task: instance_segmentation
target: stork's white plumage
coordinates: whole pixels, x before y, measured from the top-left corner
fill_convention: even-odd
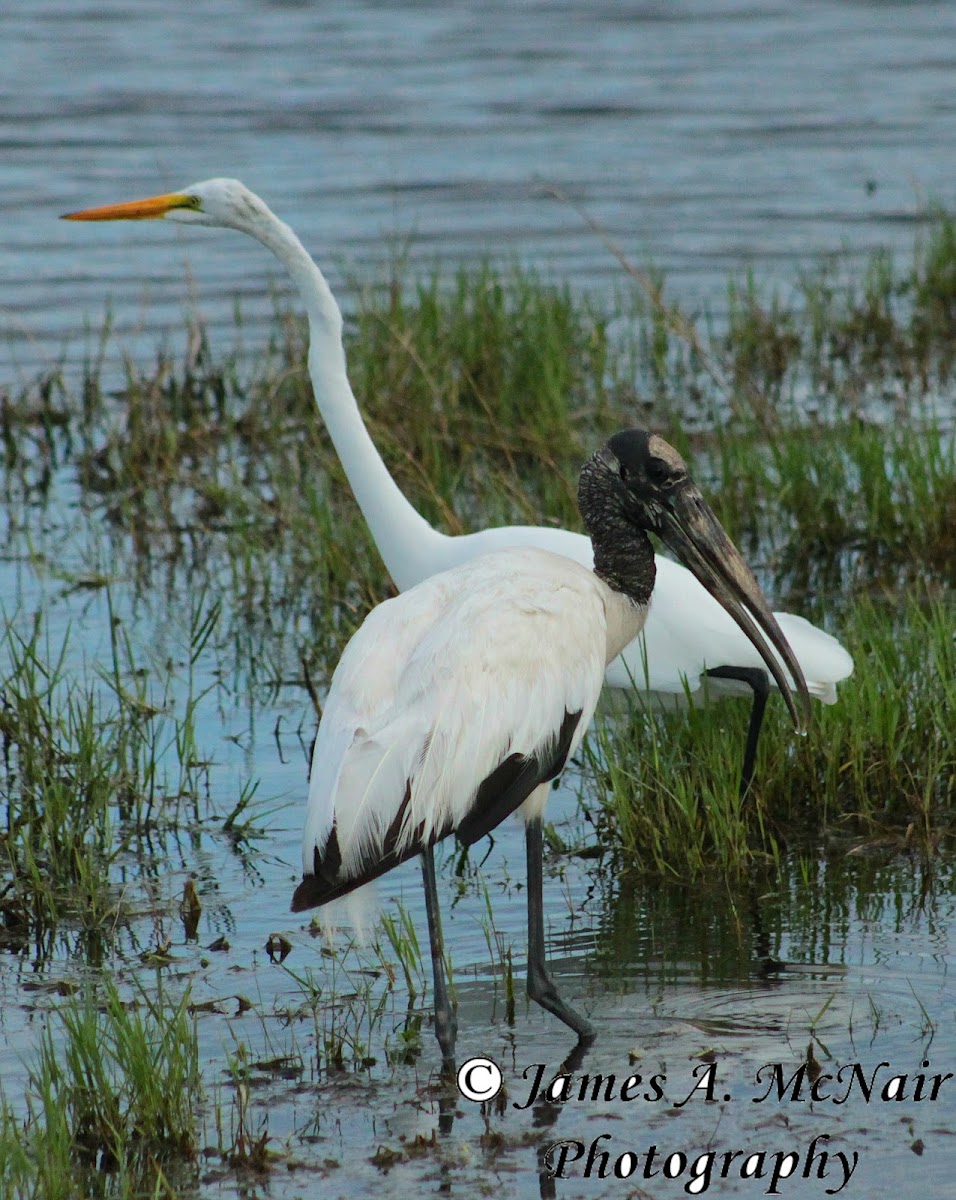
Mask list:
[[[596,708],[608,656],[642,625],[645,610],[612,592],[593,573],[566,559],[534,548],[497,552],[436,576],[375,608],[343,654],[327,697],[313,755],[303,853],[305,876],[317,874],[335,822],[338,870],[345,879],[366,878],[374,864],[384,870],[452,831],[469,844],[507,815],[492,804],[476,805],[479,786],[513,756],[538,764],[544,781],[553,777],[578,746]],[[543,797],[538,790],[526,802],[528,816],[539,815]]]
[[[69,214],[70,219],[97,220],[165,218],[176,221],[232,228],[258,239],[286,266],[306,306],[310,332],[309,368],[318,407],[386,567],[399,590],[404,591],[432,575],[493,551],[516,546],[534,546],[565,556],[590,569],[593,562],[589,538],[566,530],[533,526],[498,527],[452,538],[431,527],[409,502],[389,474],[364,424],[348,379],[340,311],[325,278],[292,229],[277,218],[259,197],[235,179],[212,179],[191,185],[181,192]],[[654,600],[642,636],[608,667],[607,682],[613,687],[634,688],[657,704],[682,706],[688,695],[697,702],[727,694],[753,694],[754,700],[741,779],[743,791],[750,784],[768,682],[761,658],[717,603],[685,568],[659,557]],[[853,672],[852,658],[834,638],[792,614],[778,613],[777,617],[806,676],[811,693],[827,704],[836,701],[836,684]]]
[[[307,307],[310,332],[309,367],[318,406],[379,550],[402,596],[374,610],[354,637],[335,675],[315,750],[303,855],[304,876],[292,900],[295,910],[323,904],[360,886],[413,853],[421,852],[435,985],[436,1031],[446,1067],[453,1065],[455,1023],[447,994],[432,847],[451,832],[471,842],[519,807],[526,817],[529,930],[528,994],[584,1038],[593,1037],[591,1025],[560,998],[546,967],[542,897],[542,810],[547,785],[583,735],[600,691],[603,666],[628,647],[609,672],[612,682],[671,697],[700,691],[705,676],[721,672],[721,686],[751,685],[755,699],[742,780],[748,783],[769,672],[801,728],[792,689],[809,705],[800,656],[814,657],[813,691],[825,700],[853,665],[838,643],[801,621],[781,614],[797,644],[791,648],[744,563],[694,486],[679,455],[661,439],[637,430],[615,436],[582,470],[578,497],[590,540],[567,531],[530,527],[500,528],[452,539],[432,528],[403,496],[371,441],[348,381],[340,311],[322,273],[291,230],[238,181],[222,179],[195,184],[183,192],[71,214],[72,219],[97,220],[156,218],[230,227],[256,237],[286,265]],[[654,556],[647,532],[658,534],[692,572]]]

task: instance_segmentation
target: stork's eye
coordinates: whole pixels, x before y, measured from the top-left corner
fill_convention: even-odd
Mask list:
[[[663,460],[656,458],[651,458],[648,463],[647,472],[652,481],[659,483],[664,482],[668,477],[670,472],[669,467]]]

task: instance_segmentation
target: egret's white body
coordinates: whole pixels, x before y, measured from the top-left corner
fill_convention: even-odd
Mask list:
[[[746,565],[694,485],[679,454],[662,439],[639,429],[617,434],[581,468],[578,503],[590,537],[535,527],[500,528],[453,539],[434,530],[403,496],[368,436],[348,380],[339,309],[323,276],[291,229],[237,181],[213,180],[174,194],[72,214],[85,221],[158,217],[229,226],[256,236],[286,264],[306,303],[310,330],[309,368],[319,407],[373,537],[401,594],[372,611],[348,645],[333,678],[315,745],[303,842],[303,877],[291,901],[294,911],[328,904],[420,852],[435,984],[436,1031],[446,1067],[453,1067],[455,1021],[446,985],[432,846],[453,833],[469,845],[520,807],[526,819],[529,935],[528,994],[588,1041],[595,1035],[591,1024],[562,1000],[546,967],[542,891],[542,811],[548,784],[579,744],[595,710],[608,664],[614,663],[614,682],[672,696],[700,689],[708,665],[764,669],[773,677],[798,728],[805,728],[810,693],[800,662],[810,643],[832,668],[814,673],[812,691],[825,700],[853,664],[834,640],[783,613],[784,633]],[[694,574],[654,555],[648,533],[661,537]],[[645,626],[645,645],[634,643]]]
[[[340,309],[325,278],[292,229],[273,214],[264,201],[235,179],[213,179],[192,185],[182,192],[70,215],[85,220],[165,218],[186,223],[225,226],[253,236],[271,251],[289,271],[306,308],[310,335],[308,362],[316,403],[379,552],[397,588],[402,592],[435,574],[493,551],[514,547],[536,547],[562,555],[590,569],[593,559],[590,540],[579,532],[534,526],[497,527],[462,536],[448,536],[433,528],[411,505],[387,470],[365,426],[348,378]],[[706,678],[709,668],[763,669],[762,659],[722,608],[685,568],[659,555],[653,602],[641,635],[608,665],[607,682],[615,688],[636,688],[659,704],[682,703],[685,698],[749,693],[745,682]],[[810,693],[825,703],[836,701],[836,684],[853,672],[852,659],[836,639],[799,617],[783,612],[775,615],[804,671]]]

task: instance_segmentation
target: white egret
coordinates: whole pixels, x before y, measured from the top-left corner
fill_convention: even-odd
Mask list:
[[[232,228],[258,239],[286,266],[306,306],[310,334],[309,367],[316,402],[380,554],[400,592],[435,574],[493,550],[515,546],[535,546],[560,554],[590,568],[593,555],[588,537],[571,531],[535,526],[496,527],[461,536],[448,536],[433,528],[413,507],[388,472],[362,420],[349,380],[342,338],[342,315],[324,276],[289,226],[277,218],[260,198],[235,179],[213,179],[189,185],[183,191],[71,213],[66,219],[90,221],[164,218],[182,223]],[[626,645],[606,670],[607,681],[612,687],[637,689],[659,703],[681,704],[688,695],[695,704],[711,696],[752,693],[752,707],[741,777],[741,792],[749,788],[770,681],[761,659],[733,621],[686,569],[659,556],[654,600],[641,637]],[[802,668],[811,694],[827,704],[836,702],[836,684],[852,673],[853,660],[836,639],[792,613],[775,614]]]
[[[528,546],[493,552],[438,574],[373,609],[350,641],[333,675],[313,753],[303,845],[303,878],[292,899],[295,912],[325,904],[369,882],[414,855],[421,854],[435,983],[436,1030],[446,1068],[453,1063],[456,1027],[445,984],[442,943],[432,846],[452,833],[469,846],[519,808],[526,823],[528,878],[528,994],[586,1041],[593,1036],[592,1025],[559,996],[546,964],[542,891],[542,814],[551,781],[580,744],[597,705],[607,664],[641,632],[655,585],[655,558],[647,531],[662,537],[736,622],[774,676],[799,730],[809,717],[809,695],[798,662],[742,558],[695,487],[679,454],[658,436],[634,429],[617,435],[581,469],[578,503],[594,547],[594,571],[563,557]],[[803,704],[798,710],[788,675]]]

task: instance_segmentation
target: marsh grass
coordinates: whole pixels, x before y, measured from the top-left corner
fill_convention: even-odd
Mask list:
[[[89,1197],[177,1196],[179,1180],[195,1158],[198,1149],[196,1115],[202,1095],[197,1040],[193,1021],[188,1015],[188,995],[174,1002],[159,988],[153,995],[140,988],[131,1004],[107,978],[97,989],[68,999],[53,1012],[41,1037],[30,1075],[25,1118],[16,1117],[5,1105],[0,1120],[0,1192],[11,1200],[70,1200],[80,1194]]]
[[[324,1076],[333,1073],[366,1069],[376,1063],[376,1046],[388,1053],[387,1023],[392,1007],[391,984],[396,980],[391,965],[387,965],[377,944],[366,950],[351,942],[340,946],[325,947],[323,969],[320,973],[309,968],[302,973],[285,968],[300,990],[301,1000],[292,1016],[312,1020],[315,1049],[314,1070]],[[419,954],[417,969],[421,974],[421,958]],[[402,955],[408,962],[409,955],[407,949]],[[399,934],[401,941],[407,935]]]
[[[81,930],[85,939],[107,938],[126,920],[137,899],[120,886],[115,868],[119,862],[137,861],[147,878],[166,855],[165,835],[185,825],[198,826],[205,820],[208,766],[196,743],[195,711],[213,684],[197,684],[197,667],[216,626],[219,608],[195,598],[183,670],[170,666],[162,673],[140,666],[124,626],[108,603],[111,657],[87,680],[66,666],[70,658],[70,632],[55,642],[39,613],[30,623],[11,616],[2,630],[3,669],[0,678],[2,833],[0,840],[0,915],[4,942],[10,947],[32,942],[38,952],[61,927]]]
[[[483,889],[484,906],[485,910],[480,922],[488,953],[488,960],[491,965],[496,994],[498,989],[498,981],[501,980],[504,992],[504,1019],[509,1026],[514,1026],[516,1010],[516,999],[512,947],[497,928],[494,916],[491,893],[485,883]]]
[[[859,417],[801,424],[793,408],[789,418],[777,417],[778,429],[763,439],[754,428],[736,426],[717,435],[712,470],[721,483],[713,492],[720,518],[736,530],[741,543],[768,559],[797,594],[838,592],[851,588],[897,585],[921,578],[953,582],[952,562],[956,561],[956,423],[945,425],[926,405],[915,407],[906,423],[884,426]]]
[[[755,860],[775,860],[790,838],[805,838],[825,826],[846,836],[892,842],[900,849],[931,856],[939,843],[956,832],[956,732],[948,715],[956,710],[956,654],[952,604],[947,595],[903,592],[881,597],[860,596],[841,612],[841,634],[857,661],[851,685],[842,685],[836,706],[815,705],[807,738],[795,738],[780,702],[769,705],[752,792],[742,801],[736,791],[747,718],[746,706],[727,702],[677,713],[647,712],[633,699],[625,721],[617,710],[601,719],[583,751],[587,766],[582,798],[601,845],[612,848],[623,870],[697,879],[716,868],[730,876],[751,870]]]
[[[752,794],[736,796],[747,706],[736,699],[678,714],[649,713],[625,696],[606,709],[584,747],[576,777],[595,849],[615,868],[594,873],[614,886],[599,952],[613,965],[633,954],[635,924],[662,899],[684,915],[649,913],[690,934],[674,956],[698,956],[706,979],[720,922],[721,960],[712,970],[738,980],[804,929],[811,960],[835,910],[857,892],[835,883],[819,913],[812,875],[828,852],[857,863],[862,882],[899,904],[910,865],[931,881],[937,849],[952,845],[956,771],[954,607],[956,496],[952,363],[956,329],[956,231],[940,214],[903,266],[878,253],[860,277],[829,261],[797,280],[789,300],[764,295],[754,277],[730,285],[726,322],[707,322],[672,305],[658,276],[642,271],[610,306],[547,284],[530,272],[482,267],[410,281],[398,267],[383,287],[356,289],[347,334],[351,378],[374,440],[405,493],[428,518],[451,533],[508,521],[579,527],[574,486],[581,459],[618,427],[647,423],[677,444],[778,607],[795,607],[842,638],[857,662],[833,709],[816,705],[809,737],[794,739],[779,699],[771,702]],[[251,781],[216,814],[211,764],[197,738],[196,714],[215,686],[249,697],[250,712],[291,692],[304,759],[332,669],[351,631],[391,588],[313,405],[301,320],[281,310],[260,360],[214,350],[194,323],[180,352],[143,364],[127,359],[119,384],[104,373],[107,328],[79,383],[54,370],[20,391],[0,388],[0,480],[9,555],[77,590],[121,589],[103,664],[80,663],[43,620],[5,619],[0,648],[0,945],[42,961],[54,937],[79,930],[88,962],[103,962],[115,928],[136,913],[137,887],[163,871],[170,841],[213,827],[232,842],[250,834],[269,806]],[[185,999],[120,993],[108,982],[65,998],[40,1039],[25,1109],[0,1105],[0,1192],[20,1200],[73,1196],[77,1172],[92,1197],[174,1196],[196,1183],[198,1076],[196,1033]],[[401,910],[369,951],[328,950],[315,970],[295,968],[293,1002],[274,1015],[293,1047],[273,1057],[326,1088],[348,1075],[415,1065],[426,1042],[429,974],[409,915]],[[226,1168],[267,1172],[274,1159],[256,1052],[237,1040],[210,1126]],[[144,607],[186,631],[176,662],[144,651],[129,630]],[[485,940],[508,1024],[517,1009],[512,950],[498,935],[486,888]],[[889,883],[870,871],[872,853],[904,864]],[[475,867],[450,881],[462,891],[482,886]],[[798,894],[809,910],[792,919],[787,906]],[[631,903],[639,874],[656,884]],[[61,518],[64,489],[76,503],[69,522]]]
[[[536,275],[515,269],[502,277],[487,266],[457,273],[450,282],[438,273],[410,289],[396,277],[384,291],[363,291],[350,346],[351,377],[356,395],[363,398],[377,442],[429,518],[456,534],[472,529],[479,511],[483,523],[521,522],[562,524],[575,519],[575,473],[565,466],[583,453],[592,431],[609,410],[604,385],[610,347],[606,334],[607,316],[566,289],[544,284]]]

